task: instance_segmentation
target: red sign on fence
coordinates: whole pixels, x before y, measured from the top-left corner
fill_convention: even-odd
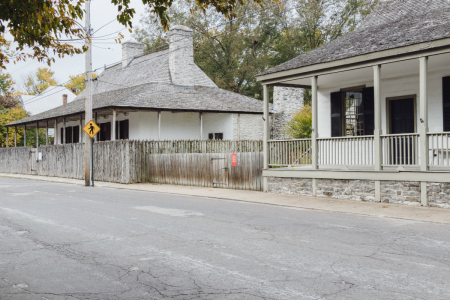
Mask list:
[[[232,156],[232,166],[237,166],[237,157],[236,153],[233,153]]]

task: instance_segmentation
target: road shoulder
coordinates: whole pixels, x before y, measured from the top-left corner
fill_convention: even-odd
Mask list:
[[[336,212],[375,216],[437,223],[450,224],[450,209],[446,209],[429,207],[421,207],[381,203],[355,201],[305,196],[266,193],[253,191],[201,187],[173,185],[166,185],[145,183],[141,184],[122,184],[102,182],[96,182],[96,187],[123,189],[141,191],[186,195],[240,201],[305,209],[331,211]],[[27,175],[0,173],[0,177],[34,180],[58,183],[84,185],[84,180],[71,179],[65,178]]]

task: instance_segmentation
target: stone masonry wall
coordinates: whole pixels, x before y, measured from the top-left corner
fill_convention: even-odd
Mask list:
[[[400,204],[405,204],[409,205],[420,206],[421,199],[420,198],[421,194],[419,182],[410,182],[388,181],[381,181],[381,201],[385,203]]]
[[[317,187],[317,197],[328,197],[338,199],[343,199],[361,201],[375,201],[375,182],[366,180],[343,180],[323,179],[319,179],[316,181]]]
[[[292,178],[267,177],[267,189],[269,193],[284,194],[303,195],[312,196],[312,179]]]
[[[262,118],[262,115],[258,114],[233,114],[233,140],[262,140],[263,138],[264,126],[264,122]]]
[[[303,93],[303,89],[296,88],[280,87],[274,87],[273,102],[273,108],[276,112],[274,116],[274,121],[272,127],[271,134],[273,139],[283,139],[287,138],[283,132],[283,130],[287,124],[298,111],[302,108],[304,104]]]
[[[194,86],[194,77],[193,70],[194,66],[193,51],[193,31],[188,27],[180,25],[176,25],[170,28],[168,35],[169,37],[169,69],[172,82],[174,85],[192,87]]]
[[[429,183],[427,184],[427,188],[428,202],[429,206],[445,208],[450,208],[450,183]]]
[[[375,201],[375,182],[372,180],[347,180],[325,179],[316,179],[317,197],[323,197],[361,201]],[[420,182],[385,181],[381,181],[381,202],[385,203],[421,206],[421,193]],[[268,177],[267,180],[268,185],[267,189],[269,193],[284,194],[288,194],[312,196],[312,179],[304,178],[292,178]],[[432,207],[450,208],[450,183],[427,183],[428,205]]]
[[[144,52],[145,45],[138,42],[129,41],[122,43],[122,67],[126,67],[133,59],[136,56],[142,55]]]

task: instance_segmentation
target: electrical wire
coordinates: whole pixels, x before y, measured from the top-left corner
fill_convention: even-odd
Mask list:
[[[251,16],[255,14],[264,10],[264,8],[254,12],[248,15],[243,16],[223,23],[218,25],[211,28],[206,29],[196,33],[200,34],[210,30],[227,24],[228,23],[236,21],[236,20]],[[147,53],[169,46],[170,42],[168,43],[148,50],[143,54],[139,55],[132,58],[133,59],[144,55]],[[128,67],[134,67],[139,64],[149,60],[153,60],[157,58],[167,54],[164,53],[157,56],[153,56],[145,60],[135,63]],[[38,100],[42,98],[43,94],[48,91],[36,96],[38,99],[34,100],[33,101],[34,97],[28,100],[26,104],[29,104]],[[121,60],[110,64],[105,66],[107,67],[119,64],[125,60]],[[218,34],[214,36],[207,37],[208,39],[220,36],[228,32],[224,32]],[[188,38],[186,36],[170,43],[175,43]],[[191,46],[187,45],[189,46],[182,47],[171,51],[178,51]],[[131,87],[104,81],[103,82],[107,83],[121,86],[126,87]],[[105,67],[98,67],[90,72],[94,72]],[[280,5],[283,2],[287,2],[287,0],[279,2],[281,3],[270,6]],[[68,80],[60,85],[61,86],[71,81],[72,80]],[[232,31],[240,29],[240,26],[239,26]],[[49,96],[58,93],[56,92],[46,96]],[[85,72],[78,75],[77,76],[81,75],[86,74]],[[101,79],[97,81],[102,81]]]

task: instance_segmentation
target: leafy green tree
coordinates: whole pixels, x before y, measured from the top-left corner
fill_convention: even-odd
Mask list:
[[[251,2],[244,5],[238,5],[234,11],[234,15],[228,19],[212,10],[203,11],[194,5],[189,11],[185,6],[175,3],[167,13],[170,17],[171,25],[178,24],[185,25],[195,30],[194,41],[194,61],[219,87],[256,98],[262,99],[262,86],[255,79],[255,74],[263,71],[267,66],[271,44],[274,38],[278,33],[278,25],[283,19],[284,10],[280,5],[269,1],[263,1],[265,10],[258,5]],[[136,29],[133,37],[147,45],[148,51],[166,46],[168,42],[167,34],[152,13],[148,10],[145,16],[141,21],[142,27]]]
[[[285,3],[281,6],[272,2],[262,0],[265,10],[252,2],[236,6],[233,17],[228,19],[212,10],[203,11],[198,9],[195,5],[188,2],[190,9],[176,1],[167,12],[170,21],[169,25],[179,24],[185,25],[195,30],[194,41],[194,59],[197,65],[220,87],[235,92],[262,100],[262,85],[255,80],[255,75],[267,69],[287,61],[322,45],[355,28],[373,7],[378,0],[298,0]],[[147,51],[162,48],[167,45],[168,39],[163,27],[151,11],[147,11],[141,22],[141,26],[134,31],[134,37],[147,45]],[[310,101],[310,92],[305,91],[305,98],[306,102]]]
[[[75,46],[66,42],[75,40],[82,41],[86,37],[81,22],[84,14],[83,5],[85,0],[61,0],[57,1],[45,0],[12,0],[0,2],[0,43],[4,38],[4,34],[8,32],[12,35],[13,41],[17,43],[14,55],[9,55],[0,48],[0,67],[4,68],[11,58],[17,60],[23,60],[28,57],[47,62],[49,64],[55,61],[54,56],[61,57],[82,53],[88,49],[84,46]],[[219,13],[227,17],[233,17],[236,6],[245,0],[196,0],[196,4],[200,10],[214,9]],[[170,20],[167,11],[173,4],[173,0],[141,0],[159,20],[164,30],[168,30],[168,25]],[[118,9],[117,21],[126,26],[132,28],[131,20],[136,12],[130,5],[130,0],[110,0]],[[33,52],[28,54],[23,51],[25,47],[29,47]],[[258,3],[262,0],[252,0]]]
[[[311,138],[312,130],[311,128],[312,124],[312,110],[310,105],[305,105],[299,112],[295,114],[284,129],[284,133],[291,138],[296,139],[300,139]]]

